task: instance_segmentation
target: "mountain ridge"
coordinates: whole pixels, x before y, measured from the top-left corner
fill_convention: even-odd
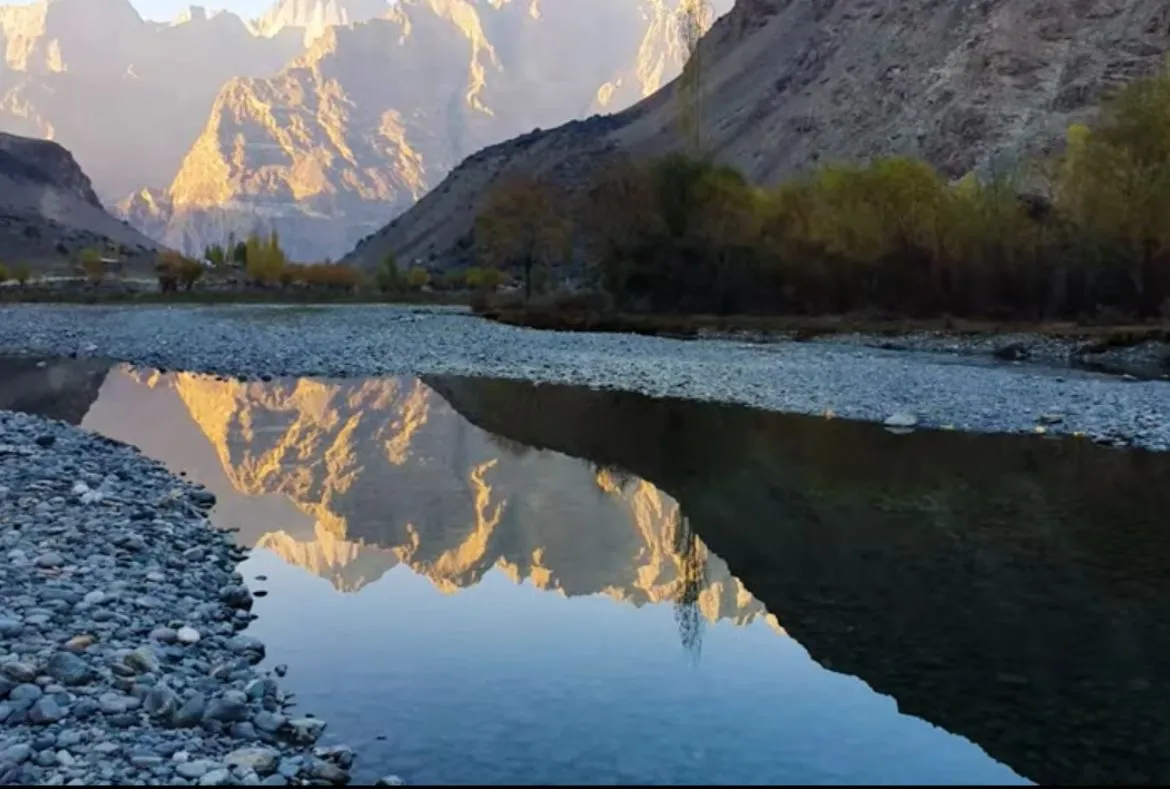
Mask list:
[[[1155,71],[1170,48],[1170,7],[1158,0],[1087,0],[1073,5],[1052,1],[990,0],[978,3],[939,3],[932,0],[865,0],[851,3],[804,0],[740,0],[703,38],[702,125],[709,152],[759,184],[772,184],[828,161],[861,161],[886,154],[920,156],[952,178],[972,170],[998,169],[1060,147],[1068,124],[1091,120],[1101,100],[1122,84]],[[346,263],[372,268],[391,250],[403,258],[457,259],[469,240],[473,219],[490,185],[509,172],[559,177],[569,188],[581,187],[581,175],[571,162],[578,157],[655,155],[679,149],[677,80],[586,134],[572,125],[552,129],[535,138],[518,138],[463,161],[445,182],[428,193],[415,206],[345,256]]]

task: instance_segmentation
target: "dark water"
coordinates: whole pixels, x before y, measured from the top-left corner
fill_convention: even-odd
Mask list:
[[[1162,723],[1170,698],[1170,542],[1164,536],[1170,504],[1170,458],[1059,440],[922,433],[897,437],[871,426],[568,388],[457,378],[245,383],[71,363],[0,365],[0,405],[42,411],[136,445],[217,493],[216,520],[257,550],[242,569],[260,597],[253,631],[284,664],[301,709],[328,719],[330,736],[360,749],[359,781],[392,771],[415,783],[1148,783],[1170,779],[1170,735]]]

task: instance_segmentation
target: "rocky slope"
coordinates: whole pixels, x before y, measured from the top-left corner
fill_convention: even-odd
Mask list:
[[[328,28],[307,51],[274,77],[234,79],[220,91],[205,127],[167,190],[143,190],[120,202],[119,211],[137,227],[171,245],[194,250],[223,239],[229,229],[244,233],[258,226],[278,229],[294,257],[305,259],[340,256],[435,185],[464,157],[492,142],[646,96],[679,70],[682,50],[677,41],[677,0],[516,0],[402,0],[383,16],[354,26]]]
[[[289,28],[301,31],[305,46],[309,45],[332,27],[352,24],[369,20],[387,12],[391,0],[278,0],[268,11],[252,24],[252,28],[261,36],[272,37]]]
[[[1170,47],[1170,7],[1160,0],[979,0],[736,0],[734,9],[716,23],[703,42],[702,124],[707,145],[719,159],[742,169],[751,179],[768,184],[825,160],[861,160],[886,153],[921,156],[951,175],[1004,163],[1059,144],[1069,123],[1088,119],[1101,98],[1122,83],[1158,69]],[[591,171],[580,163],[615,154],[658,154],[677,146],[679,101],[674,83],[626,111],[588,127],[570,125],[496,146],[469,158],[412,209],[350,254],[347,261],[371,266],[393,248],[401,257],[446,256],[469,231],[473,215],[489,185],[504,172],[545,173],[574,185]]]
[[[675,502],[652,485],[551,453],[535,452],[472,427],[429,388],[412,378],[344,382],[242,383],[193,374],[135,373],[120,367],[109,374],[100,397],[82,424],[131,441],[209,486],[218,497],[217,512],[225,525],[239,526],[243,542],[275,551],[288,561],[330,580],[338,589],[353,593],[400,564],[429,578],[441,591],[454,592],[476,583],[495,568],[517,581],[570,596],[603,594],[634,606],[675,601],[689,582],[697,594],[696,610],[709,621],[727,619],[744,624],[762,618],[779,625],[689,530]],[[130,410],[164,420],[173,427],[169,436],[138,428]]]
[[[135,189],[168,185],[203,125],[219,90],[231,77],[272,75],[302,50],[305,30],[286,24],[262,37],[232,13],[209,13],[196,5],[170,24],[143,20],[128,0],[42,0],[28,5],[0,6],[0,131],[58,141],[70,149],[93,178],[99,194],[109,205]]]
[[[119,256],[131,267],[149,260],[157,244],[108,214],[99,201],[88,178],[68,151],[56,143],[0,133],[0,261],[9,264],[27,263],[37,269],[65,268],[81,249],[92,246],[103,250],[114,244],[119,248]]]

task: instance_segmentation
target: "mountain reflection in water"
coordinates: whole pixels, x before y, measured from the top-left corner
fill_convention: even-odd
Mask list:
[[[924,433],[896,437],[870,426],[564,387],[459,378],[253,382],[115,368],[104,376],[52,373],[52,407],[62,408],[61,387],[89,390],[89,413],[70,396],[64,417],[132,444],[211,487],[219,498],[214,517],[259,551],[253,561],[274,577],[280,571],[263,556],[274,555],[325,579],[356,602],[391,581],[398,590],[390,606],[423,606],[392,569],[400,565],[442,592],[493,596],[496,613],[471,658],[430,651],[423,660],[463,666],[502,688],[532,672],[533,661],[494,639],[533,639],[506,623],[534,604],[503,593],[490,574],[577,600],[600,594],[648,612],[662,602],[692,663],[727,669],[729,634],[764,629],[777,646],[791,633],[822,667],[855,676],[897,701],[898,709],[974,741],[996,759],[1038,783],[1155,782],[1170,779],[1170,745],[1158,724],[1168,698],[1168,546],[1160,531],[1169,500],[1169,458],[1038,438]],[[741,700],[705,695],[694,720],[660,724],[688,732],[692,723],[708,733],[690,747],[736,761],[658,765],[637,762],[676,746],[655,745],[649,722],[628,722],[629,731],[598,732],[609,697],[641,693],[649,709],[661,708],[699,689],[652,690],[630,678],[674,671],[648,654],[568,638],[565,652],[606,666],[607,686],[575,691],[570,667],[555,669],[558,694],[533,703],[552,709],[575,693],[595,707],[573,707],[580,721],[528,720],[497,731],[469,710],[480,684],[424,689],[394,685],[404,707],[379,713],[413,722],[460,696],[436,737],[466,751],[462,766],[408,776],[424,780],[505,781],[1012,782],[1020,779],[946,735],[870,705],[861,689],[838,687],[785,654],[772,667],[741,653]],[[313,606],[341,618],[340,608],[306,587],[260,600],[257,629],[312,619]],[[391,771],[421,745],[402,732],[386,760]],[[580,747],[592,755],[581,764],[523,747]],[[789,680],[807,687],[806,696],[771,697],[765,682]],[[850,731],[800,717],[805,706],[852,723]],[[455,731],[462,724],[484,728],[482,753]],[[657,620],[645,617],[622,638],[642,644]],[[548,614],[584,626],[574,613],[567,608]],[[364,605],[373,621],[398,615]],[[752,640],[751,655],[774,649]],[[387,642],[383,650],[426,648]],[[375,681],[397,683],[387,667]],[[336,726],[333,711],[313,708]],[[322,691],[314,703],[338,703]]]

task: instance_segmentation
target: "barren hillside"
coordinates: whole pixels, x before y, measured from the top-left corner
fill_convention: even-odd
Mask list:
[[[736,0],[734,9],[716,23],[703,42],[702,117],[706,142],[718,159],[738,167],[757,182],[772,183],[824,160],[863,160],[888,153],[921,156],[951,176],[1058,146],[1069,123],[1088,119],[1104,96],[1121,84],[1157,70],[1170,48],[1170,5],[1161,0]],[[473,216],[487,188],[502,174],[512,172],[548,174],[572,186],[591,176],[598,160],[609,156],[659,154],[676,147],[678,104],[673,83],[623,113],[512,140],[469,157],[416,206],[351,252],[346,261],[371,268],[392,249],[402,258],[451,258],[469,233]]]
[[[120,247],[119,255],[130,265],[146,262],[157,247],[155,243],[110,215],[102,208],[89,180],[68,151],[55,143],[0,133],[0,262],[7,264],[27,263],[37,269],[62,269],[82,249],[93,246],[103,248],[112,243]]]

